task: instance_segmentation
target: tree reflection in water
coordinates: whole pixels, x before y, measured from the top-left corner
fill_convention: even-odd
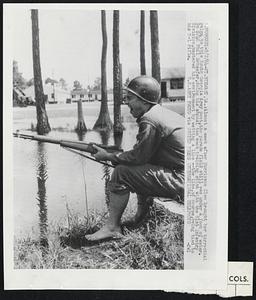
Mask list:
[[[38,187],[37,198],[39,209],[39,217],[40,239],[40,245],[47,248],[48,246],[48,234],[47,236],[48,228],[47,207],[46,200],[47,202],[46,189],[46,181],[48,177],[47,170],[47,154],[44,143],[38,142],[38,150],[37,155],[38,153],[37,174],[37,181]]]
[[[121,145],[122,147],[123,135],[124,134],[120,134],[118,135],[114,135],[114,140],[115,146],[119,147],[117,148],[122,148]]]
[[[110,202],[109,196],[110,198],[110,193],[108,189],[108,183],[110,179],[111,171],[110,167],[105,165],[102,166],[103,172],[103,177],[105,180],[105,201],[108,208],[109,204],[109,200]],[[108,145],[109,140],[110,136],[110,132],[108,131],[99,131],[101,138],[101,143],[104,145]]]
[[[107,207],[109,206],[109,200],[110,202],[109,196],[110,198],[110,193],[108,189],[108,183],[110,179],[111,175],[111,169],[109,166],[103,165],[103,171],[105,182],[105,199]],[[101,143],[104,145],[108,145],[110,136],[110,131],[99,131],[101,138]],[[116,146],[120,147],[122,143],[122,135],[120,135],[114,137],[115,143]]]
[[[78,138],[79,141],[83,141],[85,137],[86,133],[87,132],[81,131],[83,132],[79,131],[76,131]]]

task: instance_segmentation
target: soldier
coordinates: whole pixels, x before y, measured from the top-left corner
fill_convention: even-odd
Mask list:
[[[110,195],[109,212],[109,216],[105,225],[98,231],[93,234],[86,235],[86,239],[92,241],[97,241],[120,236],[121,232],[121,218],[129,199],[130,192],[137,192],[138,200],[138,205],[136,215],[128,222],[132,225],[135,225],[142,221],[148,211],[150,203],[146,200],[149,196],[170,197],[183,202],[184,195],[184,117],[174,112],[163,107],[158,104],[161,91],[159,83],[153,78],[148,76],[139,76],[130,81],[126,89],[127,95],[125,102],[129,106],[130,112],[137,122],[139,127],[138,133],[136,137],[137,141],[132,150],[117,154],[109,153],[97,146],[94,146],[97,152],[94,156],[97,160],[104,161],[110,161],[116,165],[111,177],[109,184]]]

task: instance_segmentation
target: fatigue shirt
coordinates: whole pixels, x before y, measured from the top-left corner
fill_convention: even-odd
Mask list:
[[[132,150],[124,152],[115,156],[115,162],[119,164],[132,165],[142,165],[148,163],[161,166],[172,169],[184,169],[184,153],[185,131],[184,129],[185,121],[184,117],[176,113],[157,104],[155,105],[141,117],[137,121],[139,127],[139,131],[136,137],[137,141]]]

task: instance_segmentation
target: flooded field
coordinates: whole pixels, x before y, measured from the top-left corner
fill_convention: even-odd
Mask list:
[[[68,209],[81,214],[87,214],[87,204],[89,210],[105,210],[106,205],[105,188],[105,177],[112,171],[99,164],[70,152],[58,145],[42,143],[15,138],[13,138],[13,147],[14,213],[14,222],[15,236],[19,237],[32,232],[38,235],[49,222],[59,222],[66,214]],[[83,110],[85,121],[88,131],[84,136],[78,136],[74,130],[77,122],[77,104],[50,105],[46,107],[52,130],[48,136],[61,139],[82,140],[89,142],[103,143],[111,145],[117,143],[125,150],[130,149],[135,142],[137,127],[136,123],[129,114],[128,107],[122,105],[122,113],[125,130],[121,140],[115,142],[112,132],[108,135],[93,131],[92,128],[98,116],[100,108],[100,103],[83,103]],[[13,108],[13,130],[31,134],[31,127],[36,126],[36,114],[35,107]],[[163,104],[173,110],[184,114],[184,103]],[[109,104],[109,110],[112,118],[113,105]]]

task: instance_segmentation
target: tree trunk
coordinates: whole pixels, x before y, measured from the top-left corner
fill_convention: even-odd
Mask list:
[[[77,102],[78,114],[78,120],[76,130],[79,133],[86,132],[87,130],[84,120],[82,106],[82,101],[81,99]]]
[[[141,11],[140,18],[140,61],[141,75],[146,75],[146,71],[145,56],[145,12],[143,11]]]
[[[103,177],[105,180],[105,200],[107,207],[108,208],[109,208],[110,198],[110,192],[108,186],[108,184],[110,180],[111,174],[111,170],[109,166],[105,165],[102,166],[104,176]],[[101,143],[104,145],[108,145],[110,136],[110,132],[108,131],[101,131],[100,133],[101,139]]]
[[[120,62],[119,66],[120,76],[119,86],[120,84],[119,89],[120,87],[120,98],[121,96],[120,100],[122,101],[123,97],[123,86],[122,71],[122,65]]]
[[[48,133],[51,129],[49,124],[48,119],[47,113],[45,107],[45,96],[43,92],[43,86],[42,81],[40,61],[39,38],[38,15],[38,10],[32,8],[31,12],[32,26],[32,40],[33,62],[34,81],[35,95],[36,104],[37,118],[37,130],[38,134],[43,134]]]
[[[48,170],[47,165],[47,155],[45,147],[45,143],[38,143],[38,151],[37,178],[37,183],[38,187],[37,196],[36,198],[38,202],[39,210],[39,218],[40,240],[40,245],[44,248],[41,250],[45,250],[49,247],[48,240],[48,230],[47,203],[46,182],[48,177],[47,170]]]
[[[113,126],[112,122],[110,118],[108,107],[107,90],[107,81],[106,68],[107,46],[107,40],[106,19],[106,15],[104,10],[102,10],[101,13],[101,17],[102,37],[103,41],[102,46],[101,68],[101,104],[100,113],[98,118],[93,128],[93,129],[110,130],[111,130]]]
[[[120,73],[120,69],[119,48],[119,11],[114,9],[113,14],[113,74],[114,96],[114,135],[119,135],[123,133],[123,128],[121,120],[121,107],[122,91],[120,87],[120,79],[121,81]]]
[[[150,11],[150,21],[151,41],[151,49],[152,69],[152,77],[154,77],[159,83],[160,85],[161,81],[160,64],[160,56],[159,45],[158,26],[158,16],[157,11]]]

